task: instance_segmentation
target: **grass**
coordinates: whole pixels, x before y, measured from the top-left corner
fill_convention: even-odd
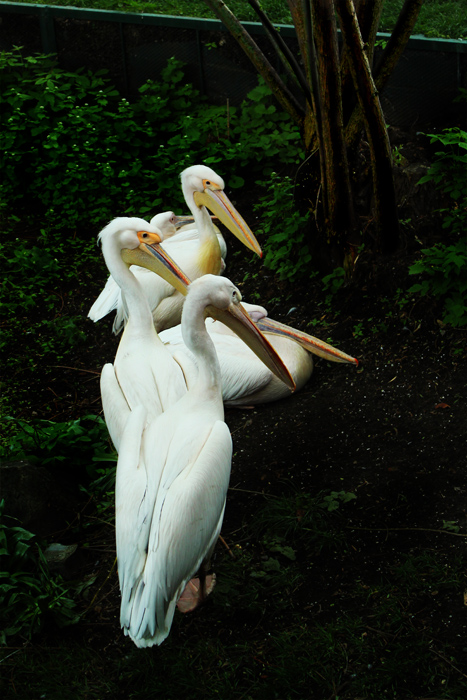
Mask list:
[[[128,12],[141,12],[179,16],[214,18],[213,14],[203,0],[155,0],[149,3],[142,0],[38,0],[37,4],[68,6]],[[414,33],[432,37],[458,39],[467,39],[467,4],[462,0],[426,0],[421,9]],[[261,6],[275,23],[291,24],[291,17],[286,3],[282,0],[262,0]],[[390,31],[394,25],[404,0],[385,0],[380,27],[380,31]],[[242,21],[257,21],[256,15],[245,0],[229,0],[228,6]]]

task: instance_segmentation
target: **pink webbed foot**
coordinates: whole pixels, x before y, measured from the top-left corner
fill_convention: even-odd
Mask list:
[[[212,592],[216,582],[216,578],[215,574],[204,576],[204,585],[200,582],[200,578],[191,579],[186,586],[177,603],[178,610],[183,613],[187,613],[192,611],[203,603],[208,595]]]

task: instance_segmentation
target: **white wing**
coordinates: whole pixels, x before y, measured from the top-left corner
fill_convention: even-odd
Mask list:
[[[108,362],[103,368],[101,373],[100,384],[105,421],[113,444],[118,453],[120,450],[120,444],[125,425],[130,413],[130,408],[115,375],[114,366]]]
[[[185,418],[174,420],[174,413],[180,413],[180,405],[164,414],[159,420],[147,427],[143,439],[144,446],[141,456],[146,470],[146,484],[140,502],[131,506],[138,514],[138,523],[128,526],[128,517],[123,523],[117,519],[117,550],[122,597],[121,623],[138,647],[161,643],[169,633],[176,604],[186,584],[210,553],[220,532],[229,480],[232,450],[230,432],[222,420],[204,422],[199,407],[188,404],[192,408]],[[126,500],[127,494],[118,490],[116,501],[119,505]],[[128,480],[124,475],[117,480],[119,485],[126,485]],[[129,462],[122,465],[124,471],[132,467]],[[129,542],[127,538],[134,533],[134,542]],[[148,552],[143,565],[142,552]],[[176,426],[170,437],[171,426]],[[154,452],[153,445],[159,448]]]
[[[214,343],[220,366],[221,376],[222,398],[226,405],[238,406],[264,403],[290,397],[291,393],[285,384],[274,375],[268,369],[245,343],[221,323],[206,319],[206,327]],[[313,368],[313,357],[297,343],[289,339],[268,334],[268,339],[284,361],[296,384],[296,390],[301,389],[311,376]],[[160,338],[173,356],[182,351],[194,359],[184,344],[181,334],[181,326],[176,326],[160,333]]]
[[[148,414],[148,423],[153,420],[175,403],[186,393],[186,386],[182,370],[178,364],[166,350],[155,333],[152,338],[129,332],[130,325],[128,325],[123,335],[118,348],[114,364],[115,376],[122,393],[131,411],[139,405],[145,406]]]
[[[132,590],[144,567],[147,551],[147,535],[149,526],[141,516],[148,488],[148,476],[142,456],[142,440],[147,417],[144,407],[140,406],[130,413],[120,443],[120,448],[117,466],[115,497],[116,519],[116,533],[118,568],[121,591],[125,591],[126,595]],[[122,596],[122,612],[125,606],[125,601]]]
[[[92,306],[88,314],[88,317],[95,322],[106,316],[110,312],[118,308],[121,303],[121,291],[119,286],[115,282],[112,276],[110,275],[107,280],[103,290]]]

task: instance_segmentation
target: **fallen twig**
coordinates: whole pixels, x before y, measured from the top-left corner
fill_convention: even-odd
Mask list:
[[[224,538],[220,535],[219,534],[219,539],[225,547],[230,556],[235,560],[236,558]]]
[[[88,370],[87,369],[68,366],[56,365],[52,365],[54,366],[49,366],[49,368],[60,368],[90,373],[95,375],[100,376],[101,372],[100,371]]]

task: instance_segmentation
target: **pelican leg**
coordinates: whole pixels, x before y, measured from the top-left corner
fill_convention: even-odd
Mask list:
[[[215,587],[216,581],[216,574],[207,574],[207,567],[201,566],[199,573],[199,577],[191,579],[187,584],[177,603],[177,607],[181,613],[187,613],[192,611],[204,603],[207,597]]]

